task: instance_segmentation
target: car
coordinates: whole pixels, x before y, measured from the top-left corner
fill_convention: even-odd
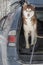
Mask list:
[[[22,12],[22,5],[24,4],[25,0],[21,0],[20,2],[15,2],[18,3],[18,5],[14,16],[13,16],[13,20],[12,19],[13,22],[11,26],[11,28],[8,35],[8,59],[10,63],[10,65],[14,65],[15,64],[15,65],[25,65],[25,64],[28,65],[28,64],[43,64],[43,0],[26,0],[27,3],[29,4],[29,3],[32,4],[33,6],[35,6],[36,17],[37,17],[37,20],[38,22],[37,22],[37,35],[39,36],[37,37],[37,42],[34,49],[33,55],[32,55],[32,51],[31,52],[29,51],[30,50],[25,48],[25,38],[24,38],[24,33],[23,33],[24,31],[23,31],[23,27],[22,27],[22,16],[21,16],[21,12]],[[11,5],[12,6],[16,3],[14,3]],[[32,60],[31,60],[31,57],[32,57]],[[33,57],[32,56],[33,56]]]

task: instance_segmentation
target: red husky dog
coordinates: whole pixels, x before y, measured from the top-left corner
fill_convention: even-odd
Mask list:
[[[37,21],[35,15],[35,10],[34,6],[30,5],[27,5],[27,3],[24,3],[23,8],[23,25],[24,33],[26,44],[26,48],[30,48],[30,46],[28,40],[28,39],[31,34],[31,45],[33,45],[37,42],[35,42],[37,38],[36,37],[36,29]]]

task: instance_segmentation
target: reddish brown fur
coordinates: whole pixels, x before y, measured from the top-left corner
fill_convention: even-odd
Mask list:
[[[37,21],[35,15],[34,15],[31,20],[32,20],[32,23],[33,25],[36,24]]]

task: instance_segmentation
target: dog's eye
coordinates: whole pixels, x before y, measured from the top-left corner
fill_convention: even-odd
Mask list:
[[[28,9],[25,10],[28,12]]]

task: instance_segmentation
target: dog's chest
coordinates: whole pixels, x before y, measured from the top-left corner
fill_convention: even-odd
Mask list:
[[[27,18],[28,19],[25,19],[27,26],[32,26],[32,20]]]
[[[24,29],[28,30],[32,30],[33,28],[32,21],[29,19],[25,19],[26,23],[25,25],[25,23],[23,24],[24,28]]]

